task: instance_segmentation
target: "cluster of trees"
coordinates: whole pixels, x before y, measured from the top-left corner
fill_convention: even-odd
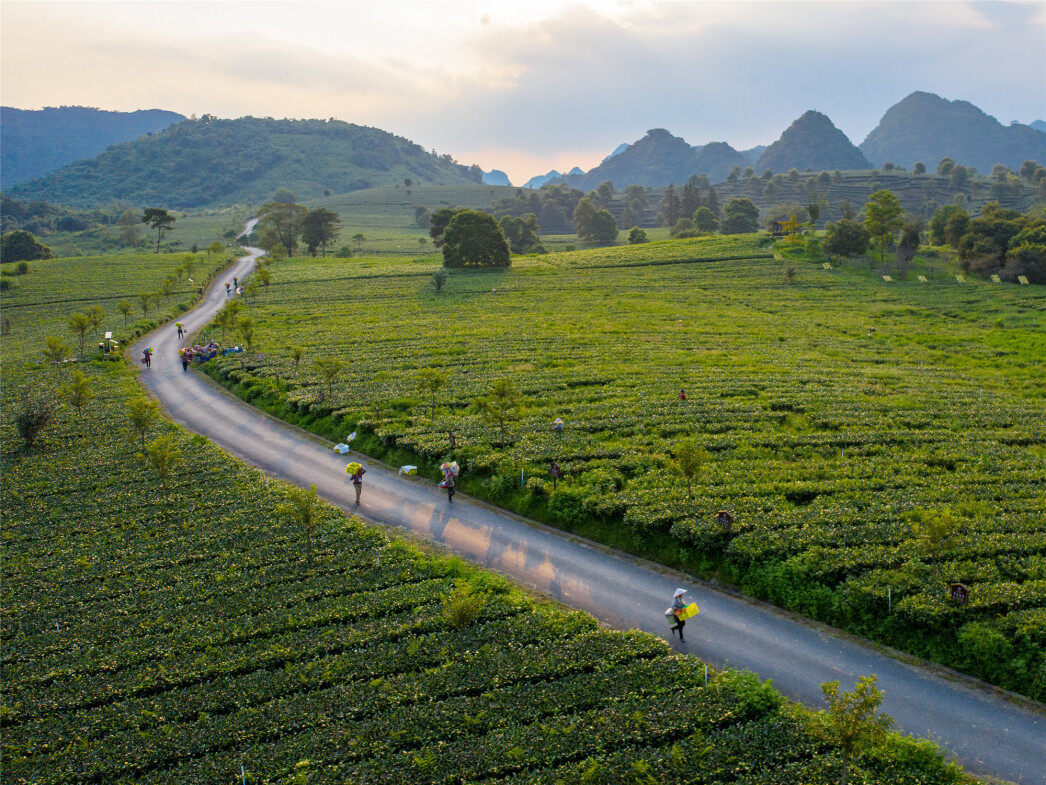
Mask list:
[[[698,209],[705,208],[717,222],[722,216],[717,195],[714,189],[709,183],[707,175],[692,175],[677,194],[674,183],[668,186],[662,199],[658,216],[660,225],[676,229],[676,225],[679,220],[693,220]],[[674,234],[688,230],[684,227]],[[702,196],[703,191],[708,192]]]
[[[573,214],[574,223],[578,237],[583,241],[606,245],[615,243],[618,237],[619,229],[615,218],[608,210],[600,207],[596,200],[587,196],[579,200]],[[611,190],[602,197],[607,200],[613,197],[612,184],[605,183],[599,187],[609,186]]]
[[[53,232],[72,232],[83,231],[93,227],[110,225],[116,222],[122,211],[94,209],[87,211],[77,211],[54,205],[40,199],[20,200],[0,193],[0,228],[4,233],[22,229],[38,236],[45,236]]]
[[[537,190],[517,188],[513,196],[498,201],[492,208],[493,215],[498,218],[508,215],[520,218],[533,214],[547,233],[557,234],[568,233],[573,230],[572,217],[579,201],[585,196],[582,191],[557,184],[544,186]]]
[[[435,246],[442,249],[445,267],[454,268],[471,266],[480,267],[508,267],[510,263],[510,245],[500,223],[488,213],[467,209],[452,207],[438,210],[431,214],[429,234]],[[537,221],[531,223],[529,219],[519,219],[519,223],[511,222],[514,229],[518,230],[516,240],[529,243],[531,236],[536,240]],[[442,282],[437,285],[437,290],[442,288]]]
[[[1046,212],[1040,208],[1036,214],[1023,214],[1016,210],[1002,208],[997,202],[988,202],[978,217],[972,217],[959,205],[950,205],[940,208],[929,223],[930,239],[936,244],[947,244],[955,249],[966,270],[983,275],[997,274],[1005,280],[1014,281],[1020,276],[1026,276],[1032,283],[1046,283]]]
[[[873,244],[878,252],[880,265],[885,269],[887,251],[893,249],[896,257],[898,275],[905,276],[920,245],[924,224],[918,217],[906,214],[895,194],[888,190],[879,190],[870,197],[861,220],[846,218],[827,224],[824,240],[824,249],[831,253],[849,257],[863,256]]]
[[[272,252],[278,245],[282,252],[292,255],[297,251],[300,243],[304,244],[307,253],[315,257],[318,251],[325,256],[329,244],[336,238],[341,226],[341,219],[337,213],[323,207],[311,209],[296,203],[294,195],[282,188],[274,196],[274,200],[264,205],[258,213],[259,221],[255,229],[258,244]],[[359,243],[364,238],[359,234]]]

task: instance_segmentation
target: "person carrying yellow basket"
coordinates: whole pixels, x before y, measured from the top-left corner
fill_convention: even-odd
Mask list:
[[[363,476],[366,472],[365,468],[358,462],[350,462],[346,468],[346,473],[350,475],[355,491],[355,506],[359,508],[362,488]]]
[[[686,620],[695,616],[699,611],[698,606],[694,603],[686,603],[683,598],[688,592],[684,589],[678,587],[674,594],[672,604],[665,612],[667,618],[671,621],[676,621],[670,628],[674,634],[678,631],[680,641],[684,643],[683,630]]]

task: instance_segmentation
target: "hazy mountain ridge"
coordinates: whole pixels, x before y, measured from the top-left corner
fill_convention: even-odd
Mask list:
[[[755,165],[757,172],[769,169],[775,173],[786,172],[794,168],[800,171],[851,170],[872,169],[867,159],[842,131],[837,128],[827,116],[811,109],[798,118],[784,131],[779,139],[767,147],[759,157]]]
[[[98,155],[112,145],[134,140],[146,134],[159,132],[187,118],[175,112],[157,109],[122,112],[77,106],[62,106],[34,110],[0,107],[0,176],[4,189],[40,176],[73,162]]]
[[[975,167],[985,174],[998,162],[1017,170],[1026,159],[1046,163],[1046,133],[1031,126],[1015,123],[1006,127],[971,103],[960,100],[950,101],[932,93],[914,92],[886,111],[879,123],[861,144],[860,149],[875,166],[882,166],[887,161],[907,168],[920,161],[932,170],[943,157],[950,157],[962,165]]]
[[[95,158],[70,164],[45,176],[10,189],[10,195],[24,199],[38,198],[61,205],[88,206],[119,200],[135,205],[158,205],[180,208],[263,202],[279,187],[289,187],[301,200],[405,181],[453,185],[483,182],[481,168],[458,165],[449,155],[435,155],[406,139],[381,130],[333,120],[279,120],[248,117],[230,120],[205,116],[198,120],[186,120],[158,134],[115,146]]]

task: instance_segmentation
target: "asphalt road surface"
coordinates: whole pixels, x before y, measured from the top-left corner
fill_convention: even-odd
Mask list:
[[[758,603],[691,581],[649,563],[604,549],[457,494],[452,505],[432,480],[405,476],[363,456],[340,455],[313,435],[275,419],[232,396],[200,373],[182,371],[177,353],[179,340],[171,323],[130,348],[130,356],[141,370],[140,380],[174,420],[271,475],[299,485],[315,484],[321,497],[350,512],[355,501],[352,486],[344,470],[350,459],[360,459],[368,469],[359,514],[368,520],[408,530],[532,589],[589,613],[615,629],[639,629],[665,638],[678,650],[718,666],[726,665],[752,670],[788,696],[809,706],[824,707],[819,684],[837,679],[849,690],[859,675],[875,674],[886,696],[883,706],[901,732],[934,740],[971,772],[1021,783],[1046,784],[1046,709],[1017,704],[998,692],[885,655],[868,645]],[[213,283],[199,306],[181,317],[189,335],[203,327],[227,299],[224,281],[247,276],[261,250],[253,249]],[[686,587],[701,612],[685,626],[686,644],[671,636],[663,614],[677,585]],[[145,345],[155,347],[151,368],[145,369],[137,361]]]

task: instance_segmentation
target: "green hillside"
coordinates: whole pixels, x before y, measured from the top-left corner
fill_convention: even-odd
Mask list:
[[[835,783],[843,761],[820,716],[786,704],[773,688],[745,672],[706,672],[699,659],[674,656],[665,642],[644,634],[608,632],[587,615],[538,602],[494,577],[450,559],[433,557],[324,506],[313,535],[313,562],[306,561],[304,534],[281,510],[285,487],[163,420],[150,426],[145,441],[169,438],[182,457],[166,479],[142,456],[138,436],[128,428],[127,403],[141,395],[126,364],[93,358],[55,368],[38,362],[45,335],[63,335],[67,314],[100,303],[107,315],[98,329],[126,331],[107,298],[155,287],[187,258],[183,255],[150,255],[140,258],[56,259],[35,263],[17,290],[3,292],[5,311],[15,305],[20,317],[0,341],[4,381],[0,405],[4,468],[0,490],[3,514],[2,765],[5,783],[298,783],[623,782],[635,777],[663,783]],[[871,785],[960,784],[963,776],[931,744],[893,736],[857,750],[850,777]],[[49,392],[83,370],[96,394],[79,413],[67,404],[31,450],[16,436],[11,417],[37,389]]]
[[[157,133],[186,118],[181,114],[157,109],[128,112],[109,111],[79,106],[64,106],[32,110],[4,107],[0,108],[0,177],[4,189],[40,176],[74,161],[90,158],[102,152],[108,147],[135,139],[145,134]]]
[[[432,154],[410,141],[377,129],[331,120],[278,120],[247,117],[229,121],[206,115],[198,120],[183,121],[163,132],[113,147],[93,159],[73,163],[45,176],[11,188],[9,194],[20,199],[39,199],[67,206],[97,206],[117,200],[136,206],[161,206],[183,208],[266,202],[278,187],[290,188],[301,200],[406,181],[460,186],[481,181],[481,171],[456,164],[450,157]]]
[[[951,263],[936,254],[919,258],[907,281],[883,281],[870,259],[824,269],[824,257],[776,259],[755,234],[516,258],[508,271],[451,273],[445,292],[435,293],[429,278],[438,261],[296,259],[273,267],[273,284],[248,305],[266,361],[221,363],[213,372],[249,400],[328,436],[358,430],[360,449],[432,472],[448,456],[460,461],[467,490],[513,510],[674,565],[722,577],[779,605],[930,658],[1041,700],[1046,694],[1044,447],[1046,399],[1040,382],[1046,342],[1041,326],[1046,300],[1040,287],[956,280]],[[502,378],[511,379],[525,403],[504,436],[471,405]],[[691,493],[669,456],[683,438],[694,438],[706,456]],[[319,401],[322,384],[310,359],[338,356],[348,369],[334,401]],[[447,377],[432,417],[415,378],[420,367],[437,367]],[[954,528],[940,547],[925,540],[927,522],[944,515]],[[970,605],[957,607],[943,596],[948,580],[970,586]],[[735,511],[735,527],[723,530],[714,517],[721,508]],[[294,344],[308,352],[296,374],[288,352]],[[553,459],[565,476],[554,489],[547,473]],[[550,429],[557,416],[567,423],[562,438]],[[457,447],[449,448],[447,430],[455,430]]]

